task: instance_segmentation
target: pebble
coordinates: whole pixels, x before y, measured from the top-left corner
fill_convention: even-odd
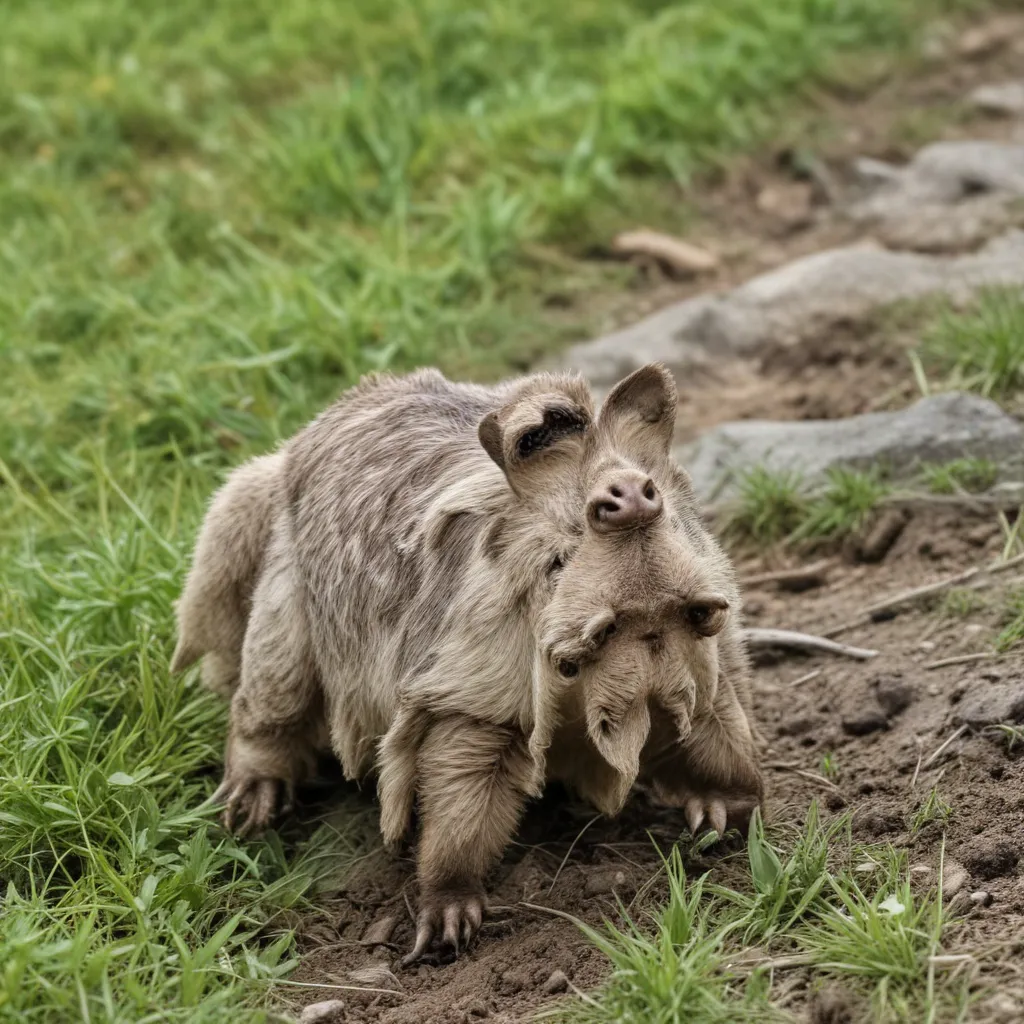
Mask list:
[[[554,970],[545,982],[542,987],[543,992],[547,994],[555,994],[563,992],[568,988],[569,980],[565,973],[560,970]]]
[[[627,883],[626,875],[620,870],[614,871],[600,871],[589,874],[585,883],[585,894],[589,896],[605,894],[622,887]]]
[[[982,907],[986,907],[990,906],[992,902],[992,898],[991,894],[985,891],[979,890],[970,894],[970,901],[977,906]]]
[[[336,1020],[340,1021],[345,1009],[345,1002],[339,999],[332,999],[307,1005],[303,1010],[299,1018],[300,1024],[325,1024]]]
[[[843,729],[847,734],[855,736],[864,736],[887,727],[887,718],[883,711],[879,709],[869,709],[843,718],[841,724]]]
[[[947,859],[944,864],[942,875],[942,886],[944,896],[951,897],[960,892],[969,880],[969,874],[966,868],[955,860]]]

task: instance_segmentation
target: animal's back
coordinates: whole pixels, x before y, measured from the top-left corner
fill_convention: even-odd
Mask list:
[[[486,529],[488,510],[508,495],[505,479],[480,445],[476,430],[485,413],[501,405],[506,389],[453,383],[432,369],[401,378],[371,377],[347,393],[290,442],[285,471],[292,542],[311,639],[320,672],[333,737],[347,772],[357,774],[368,767],[374,740],[387,730],[405,678],[423,667],[440,635],[481,530]],[[476,510],[447,518],[443,543],[427,544],[423,532],[445,502],[458,501],[460,496]]]

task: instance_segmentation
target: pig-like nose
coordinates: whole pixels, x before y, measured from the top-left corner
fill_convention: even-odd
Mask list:
[[[661,514],[663,502],[660,492],[652,479],[639,471],[630,470],[617,473],[603,481],[591,494],[587,508],[589,522],[595,529],[604,532],[637,528],[649,524]]]

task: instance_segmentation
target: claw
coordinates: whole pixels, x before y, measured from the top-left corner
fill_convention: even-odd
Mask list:
[[[698,797],[691,797],[686,801],[685,810],[685,817],[692,834],[696,835],[705,818],[704,802]]]
[[[719,837],[724,836],[727,826],[727,812],[725,804],[721,799],[714,799],[709,802],[708,809],[708,815],[710,826],[718,833]]]
[[[420,959],[430,946],[435,932],[435,913],[431,910],[425,909],[420,914],[417,920],[417,931],[413,950],[402,959],[401,963],[402,967],[408,967]]]
[[[459,950],[459,935],[461,919],[460,907],[456,905],[449,905],[444,912],[444,919],[443,942],[454,949],[455,955],[458,956]]]

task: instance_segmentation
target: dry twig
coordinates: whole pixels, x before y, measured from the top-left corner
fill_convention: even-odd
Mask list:
[[[794,631],[775,629],[747,628],[744,633],[749,648],[779,647],[836,654],[858,660],[867,660],[878,656],[878,651],[854,647],[836,642],[819,636]]]

